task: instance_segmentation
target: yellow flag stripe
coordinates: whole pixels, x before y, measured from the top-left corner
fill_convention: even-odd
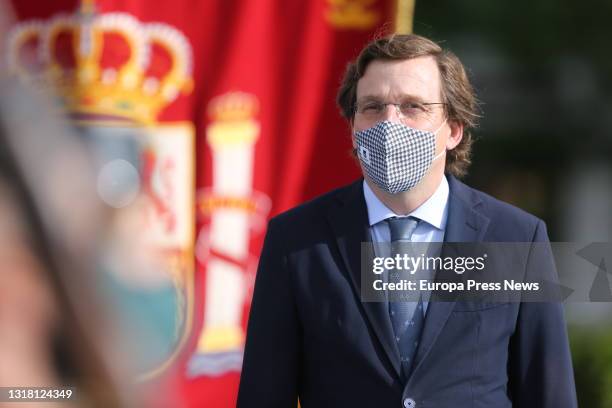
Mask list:
[[[395,19],[395,32],[399,34],[408,34],[413,32],[413,22],[414,16],[415,0],[396,0]]]

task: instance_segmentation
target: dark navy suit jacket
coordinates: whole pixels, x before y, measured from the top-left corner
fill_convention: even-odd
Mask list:
[[[399,356],[394,345],[386,303],[360,301],[360,243],[369,240],[368,218],[361,180],[272,218],[270,222],[259,264],[248,328],[238,400],[238,407],[296,407],[298,396],[302,407],[435,407],[522,407],[545,408],[577,407],[575,388],[563,310],[560,303],[484,303],[455,301],[430,303],[412,374],[406,382],[401,380]],[[445,237],[446,242],[548,242],[545,224],[537,218],[465,185],[450,175],[449,211]]]

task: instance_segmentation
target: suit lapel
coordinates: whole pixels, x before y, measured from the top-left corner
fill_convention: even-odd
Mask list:
[[[481,242],[491,220],[477,210],[482,201],[468,187],[461,183],[452,176],[447,175],[449,183],[449,197],[448,216],[444,241],[449,243],[456,242]],[[450,315],[456,303],[456,299],[446,297],[444,301],[435,301],[432,293],[433,301],[429,303],[424,326],[416,357],[416,365],[412,377],[419,368],[435,343]],[[463,275],[450,276],[461,280]],[[436,274],[436,282],[441,278],[440,274]],[[444,248],[441,256],[445,256]]]
[[[328,220],[334,232],[338,249],[347,270],[356,295],[371,326],[372,331],[376,336],[398,376],[400,376],[400,356],[394,341],[393,331],[389,317],[386,302],[361,302],[361,242],[371,242],[366,204],[363,194],[362,181],[360,180],[349,187],[344,196],[339,198],[337,205],[332,207],[328,214]]]

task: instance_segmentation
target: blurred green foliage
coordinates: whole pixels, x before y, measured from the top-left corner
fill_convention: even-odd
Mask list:
[[[612,408],[612,328],[571,326],[569,330],[579,406],[591,408]]]

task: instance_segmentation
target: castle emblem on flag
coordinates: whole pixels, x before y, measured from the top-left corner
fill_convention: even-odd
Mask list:
[[[255,166],[255,147],[260,135],[260,124],[257,119],[259,100],[254,94],[236,91],[231,91],[213,98],[208,105],[208,111],[211,121],[206,130],[207,141],[211,149],[213,180],[212,186],[198,193],[198,216],[203,222],[196,247],[196,258],[205,266],[206,272],[205,306],[202,327],[198,340],[197,349],[187,365],[188,376],[219,375],[231,371],[239,371],[241,367],[245,335],[243,324],[245,305],[249,298],[258,258],[251,254],[250,242],[253,236],[265,230],[267,217],[271,207],[271,199],[265,194],[252,189]]]

